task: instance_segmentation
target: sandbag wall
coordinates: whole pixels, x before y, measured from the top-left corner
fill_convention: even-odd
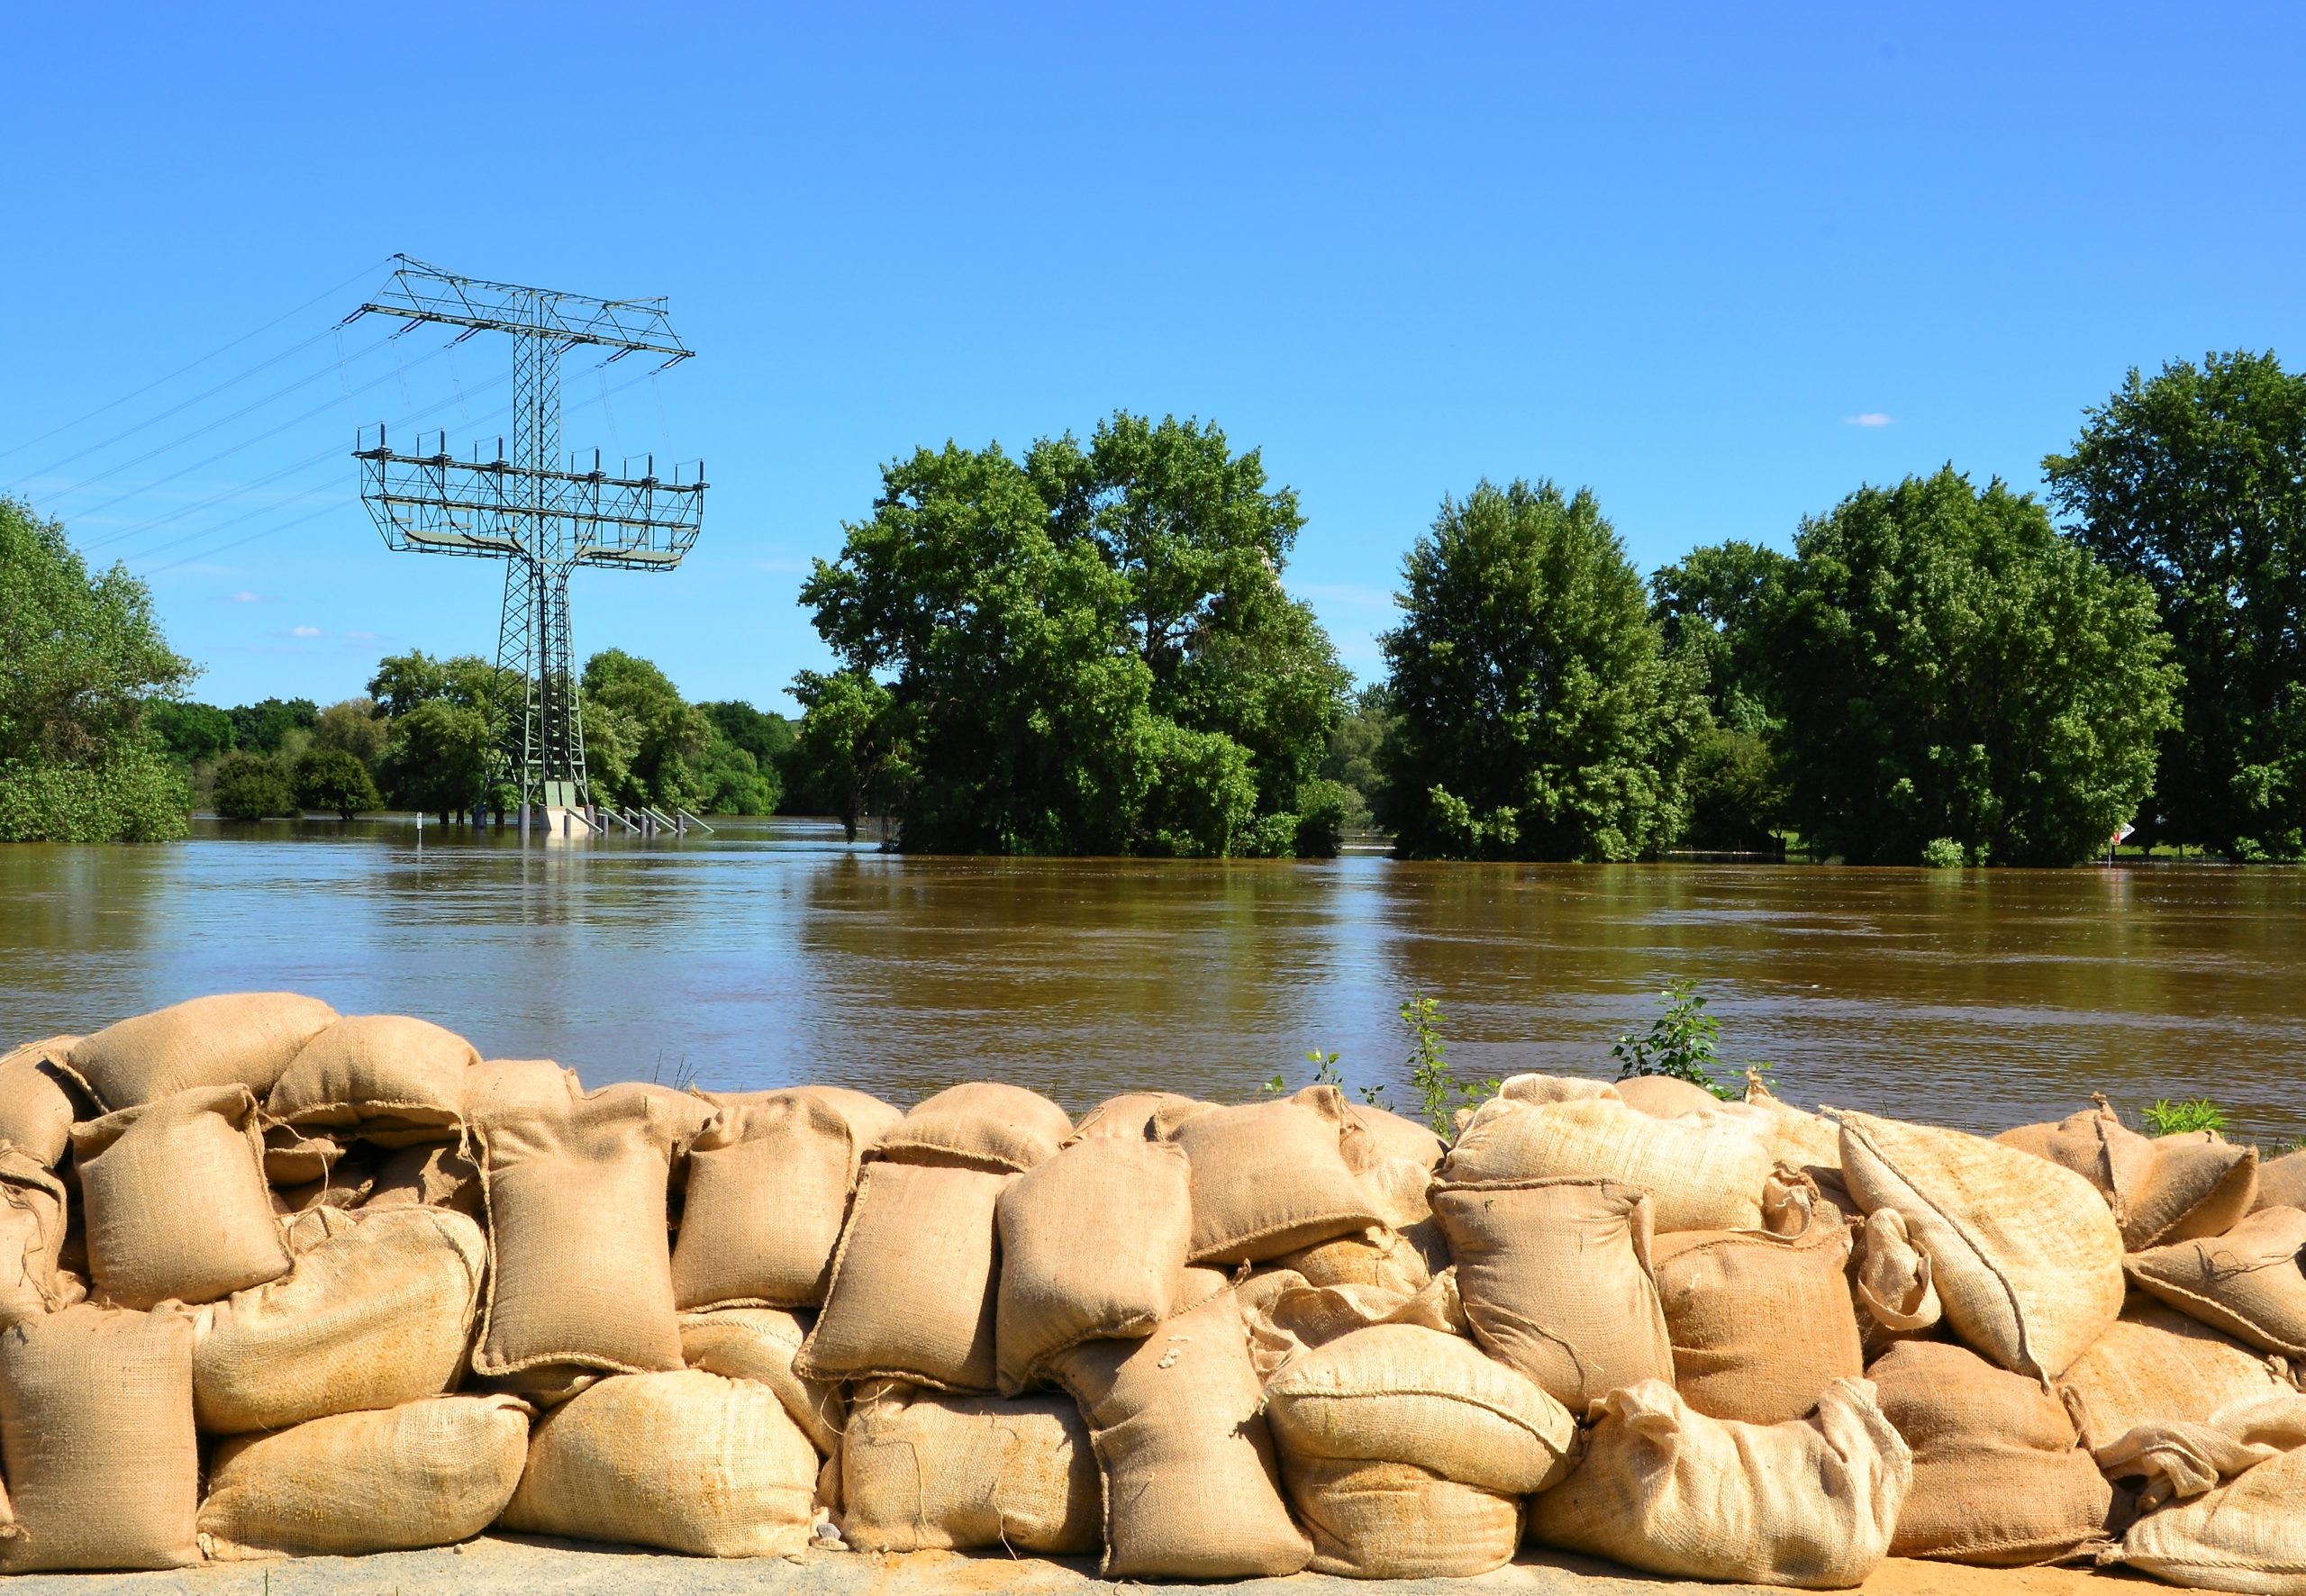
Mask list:
[[[419,1019],[355,1016],[289,994],[231,994],[26,1046],[1,1060],[0,1571],[176,1567],[204,1560],[417,1548],[500,1528],[728,1557],[968,1547],[1094,1557],[1110,1577],[1228,1579],[1315,1570],[1377,1579],[1481,1573],[1529,1540],[1667,1573],[1820,1588],[1854,1586],[1891,1553],[1991,1565],[2093,1558],[2214,1589],[2306,1591],[2306,1406],[2290,1359],[2306,1357],[2306,1155],[2272,1161],[2210,1136],[2146,1139],[2100,1106],[1994,1140],[1853,1112],[1813,1116],[1756,1091],[1734,1104],[1676,1082],[1518,1077],[1460,1122],[1453,1143],[1328,1087],[1231,1107],[1155,1093],[1112,1099],[1081,1119],[1020,1087],[966,1083],[904,1110],[837,1086],[722,1095],[629,1084],[590,1092],[553,1062],[491,1059]]]

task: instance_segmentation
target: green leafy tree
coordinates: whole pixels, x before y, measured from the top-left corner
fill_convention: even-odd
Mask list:
[[[93,576],[58,521],[39,520],[23,502],[0,497],[0,840],[162,840],[185,835],[188,799],[180,773],[147,722],[150,701],[174,697],[195,675],[190,664],[169,649],[151,613],[150,591],[119,565]]]
[[[1815,848],[1858,862],[1915,864],[1931,839],[1952,837],[1975,859],[2020,865],[2065,865],[2096,853],[2151,789],[2157,737],[2170,725],[2178,676],[2146,583],[2111,569],[2054,530],[2041,505],[1995,481],[1981,493],[1951,468],[1887,489],[1866,487],[1800,529],[1797,563],[1768,597],[1764,619],[1793,821]]]
[[[270,696],[254,704],[236,706],[229,712],[234,726],[234,747],[240,749],[268,754],[279,752],[294,732],[310,730],[318,715],[318,706],[310,699],[283,700]]]
[[[360,696],[335,703],[321,712],[312,729],[312,748],[340,750],[354,757],[372,776],[382,768],[389,743],[389,723],[375,699]]]
[[[1641,583],[1590,490],[1568,498],[1550,482],[1499,488],[1484,480],[1465,501],[1446,500],[1430,534],[1419,540],[1404,561],[1403,624],[1380,639],[1391,670],[1386,696],[1395,719],[1381,752],[1387,801],[1381,814],[1404,856],[1626,860],[1655,853],[1682,834],[1687,821],[1683,774],[1689,747],[1706,721],[1688,671],[1667,663],[1646,609]]]
[[[361,812],[379,809],[383,802],[367,766],[355,755],[340,748],[313,748],[298,757],[293,768],[295,800],[300,809],[332,811],[347,822]]]
[[[863,817],[889,810],[893,794],[909,785],[910,771],[892,692],[862,672],[822,673],[801,672],[793,691],[806,711],[800,728],[797,754],[809,768],[811,786],[830,795],[831,812],[841,821],[848,840],[856,841]]]
[[[1775,852],[1784,815],[1785,792],[1775,766],[1776,723],[1767,712],[1766,659],[1762,655],[1757,623],[1766,596],[1793,564],[1789,557],[1758,545],[1735,540],[1694,549],[1682,560],[1655,572],[1650,580],[1651,611],[1669,660],[1702,672],[1711,721],[1693,743],[1685,780],[1690,818],[1684,840],[1702,848]]]
[[[228,756],[218,765],[212,790],[212,802],[220,815],[233,820],[256,821],[277,816],[295,816],[301,812],[291,780],[273,756],[242,750]]]
[[[668,814],[679,807],[695,811],[706,803],[706,788],[698,772],[713,732],[713,722],[700,709],[686,703],[659,667],[613,648],[594,655],[585,666],[582,685],[586,717],[603,711],[622,717],[631,729],[632,750],[621,770],[606,782],[608,795],[622,804],[651,804]]]
[[[1320,768],[1321,777],[1337,784],[1345,794],[1344,827],[1357,830],[1373,825],[1376,812],[1383,807],[1380,750],[1393,721],[1383,683],[1363,685],[1348,701],[1331,731]]]
[[[437,813],[444,822],[451,816],[469,812],[480,799],[492,739],[489,718],[481,709],[440,697],[423,701],[392,719],[385,762],[386,786],[395,807]]]
[[[702,813],[766,816],[776,812],[779,796],[778,780],[774,766],[764,771],[752,753],[731,741],[716,729],[711,733],[700,760],[697,774],[703,794]]]
[[[146,704],[146,723],[168,755],[186,765],[218,758],[234,748],[235,727],[231,713],[213,704],[154,698]]]
[[[751,793],[747,801],[765,806],[725,812],[771,813],[785,808],[801,794],[794,793],[792,775],[797,736],[795,723],[783,713],[761,711],[744,700],[704,703],[698,706],[712,723],[717,739],[749,757],[761,789]],[[710,775],[713,771],[740,772],[737,762],[707,749],[708,781],[736,782],[740,775]],[[731,784],[725,789],[732,793],[738,789]]]
[[[2043,461],[2051,499],[2076,537],[2111,567],[2150,584],[2184,674],[2177,717],[2165,728],[2156,787],[2143,828],[2150,839],[2197,841],[2245,857],[2306,856],[2306,374],[2286,373],[2272,354],[2233,353],[2167,365],[2150,380],[2134,370],[2105,404],[2091,409],[2071,449]]]
[[[415,649],[408,654],[384,657],[368,685],[368,694],[384,715],[394,718],[409,712],[423,703],[437,701],[492,712],[520,690],[517,679],[500,685],[500,674],[493,664],[475,654],[437,658]]]

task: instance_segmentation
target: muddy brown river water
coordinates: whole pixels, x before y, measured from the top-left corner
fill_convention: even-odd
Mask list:
[[[204,991],[284,986],[319,994],[346,1011],[408,1011],[460,1029],[488,1055],[559,1057],[594,1083],[652,1076],[730,1089],[835,1080],[904,1101],[960,1077],[995,1076],[1046,1091],[1076,1109],[1127,1086],[1241,1099],[1277,1071],[1303,1082],[1308,1048],[1336,1051],[1349,1084],[1399,1083],[1408,1039],[1395,1011],[1413,990],[1439,999],[1449,1063],[1471,1076],[1537,1069],[1609,1075],[1609,1042],[1648,1020],[1660,985],[1686,975],[1709,996],[1730,1061],[1774,1060],[1784,1096],[1990,1129],[2072,1111],[2101,1089],[2128,1112],[2157,1097],[2213,1097],[2242,1133],[2272,1142],[2306,1135],[2306,871],[2179,866],[1947,874],[1817,866],[1406,865],[1367,855],[1323,863],[911,859],[843,846],[837,829],[811,821],[726,822],[714,836],[553,848],[387,821],[196,824],[191,842],[158,848],[0,847],[0,1042],[78,1029]]]

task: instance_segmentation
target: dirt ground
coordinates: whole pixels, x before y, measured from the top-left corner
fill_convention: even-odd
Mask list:
[[[455,1548],[355,1558],[315,1558],[208,1565],[168,1573],[20,1576],[5,1581],[9,1596],[984,1596],[1012,1591],[1035,1596],[1097,1596],[1128,1587],[1143,1591],[1322,1596],[1370,1595],[1372,1583],[1311,1574],[1216,1585],[1099,1582],[1091,1564],[945,1553],[874,1556],[814,1552],[804,1564],[780,1560],[717,1561],[581,1543],[490,1536]],[[1757,1592],[1766,1587],[1653,1579],[1593,1561],[1530,1550],[1512,1565],[1473,1580],[1387,1582],[1384,1591],[1419,1596],[1653,1596],[1661,1592]],[[1861,1587],[1867,1596],[2126,1596],[2164,1587],[2133,1576],[2053,1569],[1995,1571],[1893,1559]]]

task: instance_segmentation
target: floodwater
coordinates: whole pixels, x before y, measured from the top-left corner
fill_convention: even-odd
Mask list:
[[[2082,1108],[2097,1089],[2130,1111],[2157,1097],[2213,1097],[2244,1136],[2306,1136],[2306,871],[2183,867],[1947,873],[1811,866],[1407,865],[1372,856],[1309,863],[904,858],[850,846],[819,821],[724,822],[715,835],[553,847],[390,820],[354,822],[198,823],[188,844],[145,847],[0,846],[0,1042],[75,1030],[213,990],[289,988],[318,994],[345,1011],[412,1011],[461,1030],[488,1056],[557,1056],[594,1083],[647,1077],[735,1089],[825,1079],[906,1101],[959,1078],[996,1077],[1043,1090],[1076,1110],[1117,1089],[1150,1086],[1239,1100],[1277,1072],[1301,1084],[1308,1048],[1335,1051],[1349,1084],[1399,1084],[1408,1039],[1396,1011],[1413,990],[1439,999],[1449,1063],[1474,1078],[1530,1069],[1611,1075],[1611,1040],[1648,1021],[1665,981],[1686,975],[1710,998],[1729,1062],[1775,1061],[1782,1096],[1990,1129]]]

